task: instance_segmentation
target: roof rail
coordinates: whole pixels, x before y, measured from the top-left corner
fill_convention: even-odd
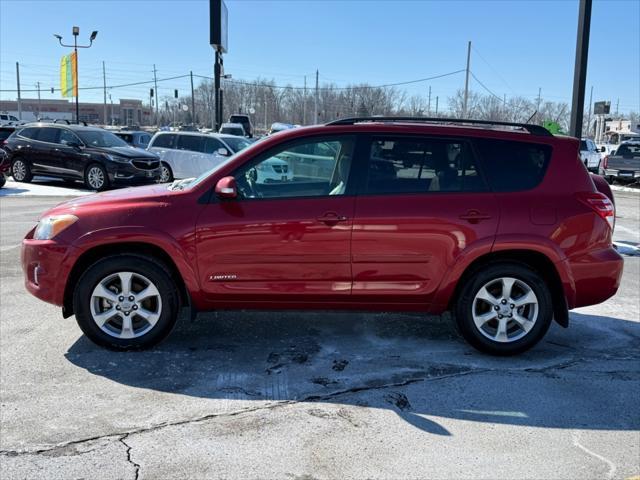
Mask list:
[[[473,125],[502,126],[515,127],[523,129],[533,135],[546,136],[552,136],[549,130],[539,125],[522,123],[482,120],[464,119],[429,117],[395,116],[368,116],[364,117],[355,117],[339,119],[325,124],[329,126],[342,125],[351,125],[362,122],[400,122],[450,124],[461,125],[468,124]]]

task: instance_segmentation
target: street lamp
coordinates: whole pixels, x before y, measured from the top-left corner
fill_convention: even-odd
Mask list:
[[[78,76],[78,61],[77,48],[91,48],[93,41],[97,38],[98,31],[93,31],[90,36],[90,41],[89,45],[78,45],[77,40],[79,33],[79,27],[73,26],[72,30],[72,34],[74,38],[74,44],[72,45],[64,44],[62,36],[58,34],[54,34],[54,36],[59,42],[61,46],[69,48],[74,48],[74,52],[76,58],[74,75],[77,83],[79,83]],[[79,123],[79,85],[76,85],[76,94],[75,98],[76,108],[76,123],[80,124]]]

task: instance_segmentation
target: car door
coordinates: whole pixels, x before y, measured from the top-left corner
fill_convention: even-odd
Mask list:
[[[54,149],[57,148],[60,133],[60,129],[55,127],[42,127],[38,129],[30,150],[32,171],[38,173],[56,175],[63,175],[65,171],[64,166],[56,154]]]
[[[209,137],[205,139],[204,150],[204,154],[201,159],[201,167],[202,171],[207,171],[217,166],[228,159],[228,157],[233,154],[230,149],[218,139],[213,137]],[[221,149],[226,149],[229,155],[222,155],[217,152]]]
[[[494,195],[488,192],[484,181],[476,166],[475,156],[471,144],[463,139],[414,136],[374,136],[369,139],[365,154],[366,162],[356,203],[352,239],[352,271],[353,277],[352,296],[354,301],[417,304],[426,305],[431,303],[439,285],[445,274],[465,251],[482,246],[489,252],[498,225],[499,211]]]
[[[56,158],[60,168],[64,168],[64,174],[70,177],[80,179],[84,179],[84,172],[90,158],[90,155],[84,152],[82,148],[83,143],[77,135],[70,130],[61,127],[58,145],[53,149],[53,153]]]
[[[177,140],[177,149],[175,158],[176,170],[173,175],[177,178],[188,178],[197,177],[207,169],[202,167],[204,152],[205,137],[201,135],[185,134],[179,134]]]
[[[204,209],[197,223],[197,250],[200,280],[203,289],[213,303],[256,302],[266,305],[276,305],[269,302],[338,302],[347,300],[351,291],[350,243],[355,199],[347,183],[354,147],[354,137],[311,137],[276,147],[246,163],[232,174],[238,184],[239,198],[231,200],[215,200]],[[256,171],[264,163],[284,154],[289,158],[289,165],[293,173],[293,179],[263,185],[255,183]],[[325,142],[333,147],[333,160],[322,169],[310,170],[298,154],[315,150]]]

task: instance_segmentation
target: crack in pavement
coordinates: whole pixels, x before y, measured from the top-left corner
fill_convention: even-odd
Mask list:
[[[133,479],[138,480],[140,471],[140,464],[133,461],[131,457],[131,453],[132,447],[126,443],[126,439],[131,434],[126,434],[118,439],[120,443],[124,445],[126,449],[127,461],[134,467],[135,475]]]
[[[248,407],[229,412],[208,414],[197,418],[163,422],[158,424],[122,432],[104,434],[65,442],[47,447],[31,450],[0,450],[0,456],[38,455],[43,454],[45,455],[53,451],[94,441],[110,439],[117,440],[127,448],[127,459],[136,469],[136,480],[139,473],[140,465],[131,460],[131,447],[126,443],[126,439],[133,435],[151,432],[168,427],[179,426],[194,423],[199,423],[214,419],[231,417],[307,402],[316,402],[329,400],[342,396],[368,391],[381,390],[406,386],[416,383],[438,381],[462,376],[489,373],[510,374],[516,372],[531,374],[543,374],[552,370],[562,370],[587,360],[582,358],[574,359],[539,368],[534,367],[522,369],[505,369],[468,367],[467,370],[441,375],[416,377],[401,381],[376,385],[363,385],[321,394],[314,394],[298,399],[276,401],[253,407]]]

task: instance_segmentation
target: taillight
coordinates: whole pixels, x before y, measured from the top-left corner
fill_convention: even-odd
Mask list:
[[[603,160],[603,168],[606,169],[608,168],[608,163],[609,157],[610,156],[606,155]]]
[[[583,203],[589,207],[609,224],[610,227],[613,231],[615,220],[615,207],[611,199],[604,194],[599,192],[585,192],[576,194],[577,198]]]

